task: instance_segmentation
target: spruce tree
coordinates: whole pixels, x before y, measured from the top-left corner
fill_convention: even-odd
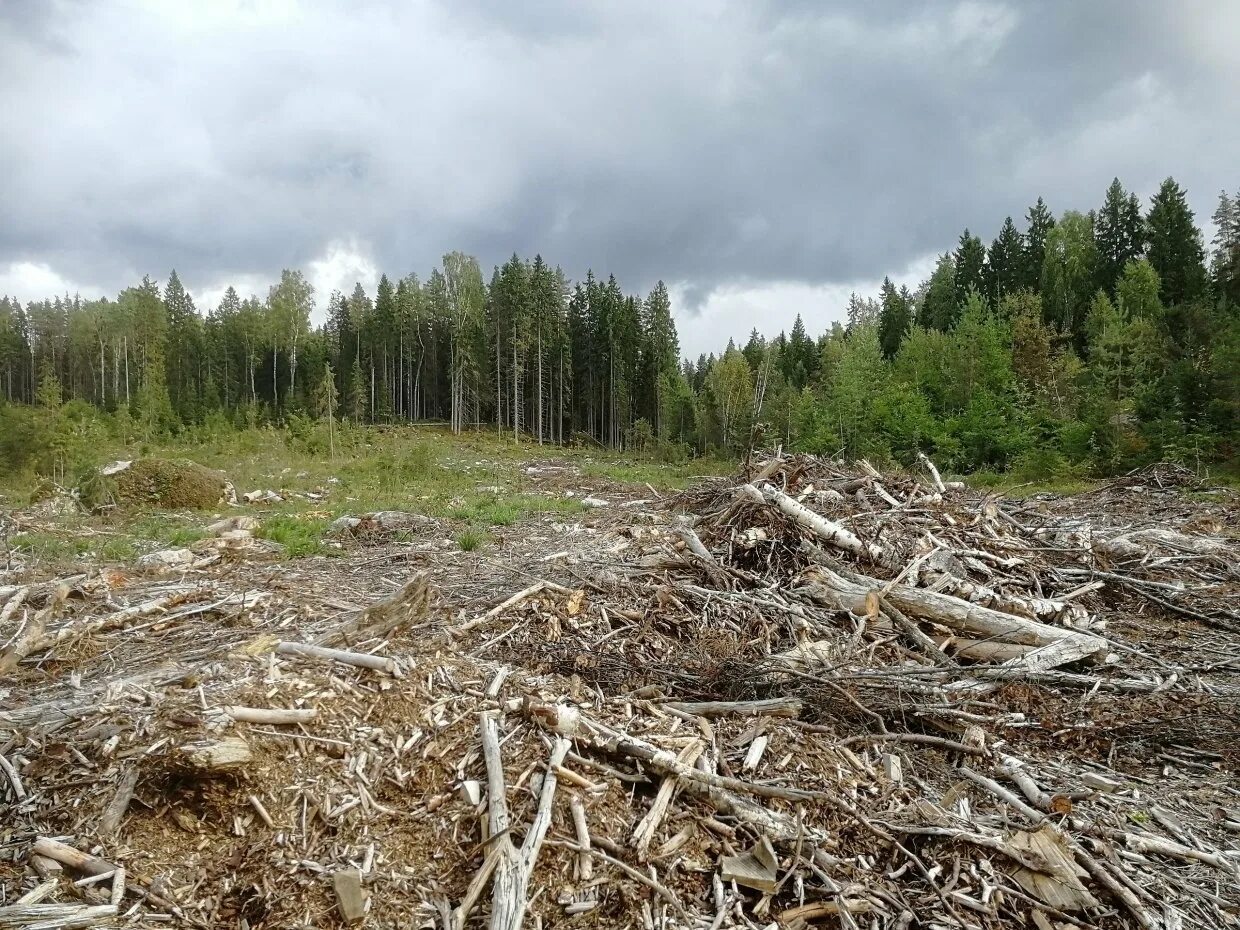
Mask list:
[[[1205,290],[1206,276],[1201,235],[1195,224],[1193,211],[1188,207],[1186,192],[1169,176],[1153,197],[1147,219],[1149,234],[1148,256],[1161,282],[1160,296],[1164,304],[1170,306],[1201,297]]]
[[[1114,178],[1107,190],[1103,206],[1094,217],[1095,238],[1099,255],[1098,284],[1110,294],[1114,295],[1115,287],[1126,265],[1143,254],[1145,247],[1145,221],[1141,214],[1140,203],[1136,195],[1127,193],[1118,178]]]
[[[944,254],[939,259],[934,272],[925,287],[925,294],[919,309],[918,324],[925,328],[945,332],[955,323],[960,305],[956,299],[955,272],[955,264],[951,254]]]
[[[1055,218],[1040,196],[1027,213],[1028,228],[1024,236],[1023,270],[1020,285],[1037,293],[1041,287],[1047,237],[1055,225]]]
[[[1012,218],[1008,215],[998,235],[992,243],[987,256],[986,271],[986,297],[993,307],[998,307],[1003,298],[1022,286],[1022,277],[1024,241],[1022,236],[1017,230]]]
[[[879,320],[879,339],[884,356],[889,359],[893,358],[898,350],[910,323],[911,309],[905,292],[898,292],[889,277],[884,279],[880,293],[881,308]]]
[[[959,238],[958,245],[953,257],[955,268],[954,286],[955,292],[955,302],[958,307],[964,306],[970,294],[975,292],[982,295],[986,293],[985,264],[986,252],[980,238],[970,234],[966,228]]]

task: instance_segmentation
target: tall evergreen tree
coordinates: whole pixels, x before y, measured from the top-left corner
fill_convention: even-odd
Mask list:
[[[1040,196],[1027,213],[1027,229],[1024,236],[1024,249],[1023,272],[1019,285],[1037,293],[1041,287],[1047,237],[1055,225],[1055,218]]]
[[[1142,255],[1145,249],[1146,231],[1139,200],[1136,195],[1127,193],[1117,177],[1107,189],[1103,206],[1094,217],[1095,242],[1099,252],[1098,285],[1112,295],[1125,266]]]
[[[880,343],[884,356],[889,359],[894,357],[911,321],[911,308],[905,292],[898,291],[888,276],[883,282],[880,293],[881,308],[878,327]]]
[[[991,245],[987,256],[985,296],[993,307],[998,307],[1003,298],[1022,286],[1022,277],[1024,240],[1009,215],[1005,220],[1000,232]]]
[[[944,254],[939,259],[934,272],[924,288],[924,295],[919,308],[918,324],[925,328],[945,332],[954,325],[960,304],[956,301],[956,287],[955,282],[956,272],[954,260],[951,254]]]
[[[1193,211],[1188,207],[1186,192],[1169,176],[1153,197],[1147,219],[1149,234],[1148,256],[1161,281],[1161,298],[1164,304],[1172,305],[1201,297],[1204,293],[1207,279],[1204,264],[1204,251],[1200,232],[1195,225]]]
[[[955,268],[955,304],[962,307],[967,300],[970,293],[986,294],[985,266],[986,251],[979,237],[971,235],[966,228],[959,238],[958,245],[953,257]]]

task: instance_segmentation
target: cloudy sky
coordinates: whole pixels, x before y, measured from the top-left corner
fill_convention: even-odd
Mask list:
[[[0,111],[7,117],[0,152],[0,291],[28,300],[66,291],[110,295],[147,273],[161,279],[175,266],[202,305],[213,303],[228,283],[261,294],[284,266],[304,268],[324,301],[332,289],[430,269],[447,249],[471,251],[487,269],[511,253],[542,254],[577,278],[590,266],[642,292],[661,277],[672,287],[685,353],[701,352],[757,326],[773,333],[802,312],[813,331],[840,317],[849,291],[872,292],[885,273],[914,285],[966,225],[989,240],[1007,213],[1018,217],[1039,194],[1056,210],[1095,206],[1113,175],[1145,197],[1170,173],[1187,186],[1200,220],[1209,219],[1219,187],[1240,187],[1240,4],[1233,0],[1081,0],[925,2],[909,0],[622,0],[391,0],[210,0],[0,0]]]

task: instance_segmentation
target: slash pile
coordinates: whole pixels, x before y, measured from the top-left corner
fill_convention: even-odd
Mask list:
[[[1240,926],[1240,793],[1234,776],[1240,725],[1240,559],[1234,498],[1192,489],[1164,469],[1076,498],[1008,501],[944,482],[928,460],[918,476],[810,458],[777,456],[666,501],[633,501],[597,516],[588,532],[562,526],[550,549],[518,567],[533,582],[521,590],[462,592],[458,569],[432,568],[365,610],[328,613],[299,602],[296,589],[222,563],[187,569],[175,581],[99,574],[53,584],[0,587],[0,928],[93,926],[310,927],[521,927],[1163,928]]]

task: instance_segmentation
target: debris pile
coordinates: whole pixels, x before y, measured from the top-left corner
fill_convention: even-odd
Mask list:
[[[610,532],[516,569],[534,576],[522,590],[465,595],[452,575],[421,575],[364,610],[327,613],[219,565],[186,568],[176,581],[103,574],[57,583],[0,586],[0,926],[165,926],[170,919],[204,927],[647,927],[1035,928],[1240,926],[1240,794],[1234,777],[1240,726],[1240,560],[1234,499],[1171,526],[1156,513],[1089,515],[1088,500],[1006,501],[944,482],[927,460],[920,475],[890,474],[809,457],[774,457],[641,512],[625,506],[599,512]]]

